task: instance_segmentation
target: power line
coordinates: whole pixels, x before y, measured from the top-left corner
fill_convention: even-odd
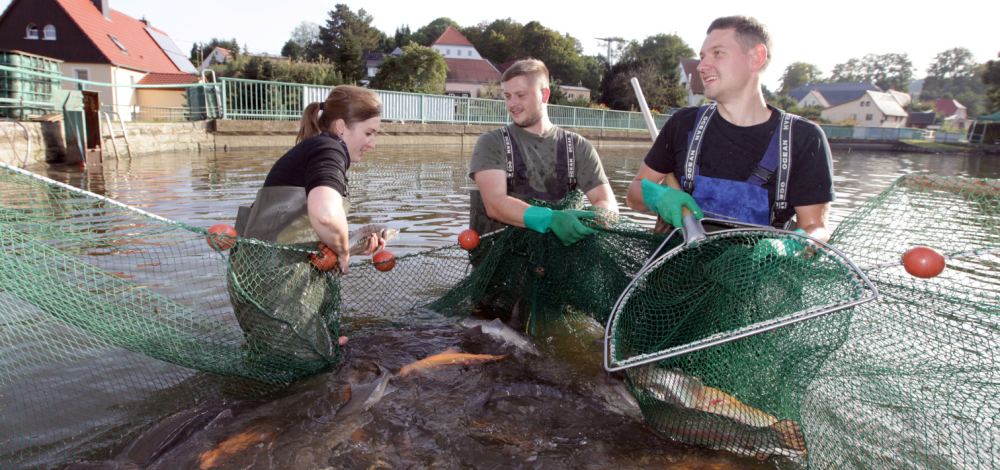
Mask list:
[[[620,38],[594,38],[601,41],[607,41],[607,56],[606,56],[608,63],[608,67],[611,68],[611,46],[612,42],[625,42],[625,40]]]

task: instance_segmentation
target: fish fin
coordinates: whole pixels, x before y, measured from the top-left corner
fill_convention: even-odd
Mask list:
[[[781,441],[783,445],[791,449],[802,452],[804,457],[806,450],[806,444],[803,432],[798,422],[793,420],[785,419],[772,424],[769,428],[779,433],[781,437]]]
[[[440,355],[438,356],[451,355],[455,355],[460,354],[459,352],[453,349],[448,349],[443,352],[437,355]],[[434,356],[429,356],[432,357]]]

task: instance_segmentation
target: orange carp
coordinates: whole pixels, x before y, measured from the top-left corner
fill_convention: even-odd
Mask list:
[[[496,356],[492,355],[472,354],[460,353],[452,349],[449,349],[439,354],[428,357],[405,366],[400,371],[398,375],[403,376],[419,372],[425,370],[431,370],[449,365],[466,365],[484,362],[501,360],[507,357],[507,354]]]

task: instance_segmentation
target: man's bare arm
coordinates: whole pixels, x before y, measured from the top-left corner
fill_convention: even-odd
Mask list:
[[[830,238],[830,233],[827,228],[831,203],[827,203],[805,206],[795,206],[795,210],[797,222],[797,228],[804,230],[809,235],[826,243]]]
[[[586,193],[587,198],[592,206],[601,207],[609,210],[618,213],[618,205],[610,185],[611,184],[605,183],[592,189]]]
[[[524,219],[524,211],[530,206],[526,203],[511,196],[507,195],[507,180],[505,170],[484,170],[476,172],[473,176],[476,182],[489,217],[509,225],[525,228]]]

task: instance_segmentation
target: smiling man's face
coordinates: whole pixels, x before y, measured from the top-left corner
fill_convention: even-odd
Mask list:
[[[736,41],[734,29],[717,29],[709,33],[703,45],[700,53],[701,61],[697,68],[705,85],[705,98],[721,102],[725,102],[727,98],[734,98],[751,82],[755,50],[744,51],[741,45]]]

